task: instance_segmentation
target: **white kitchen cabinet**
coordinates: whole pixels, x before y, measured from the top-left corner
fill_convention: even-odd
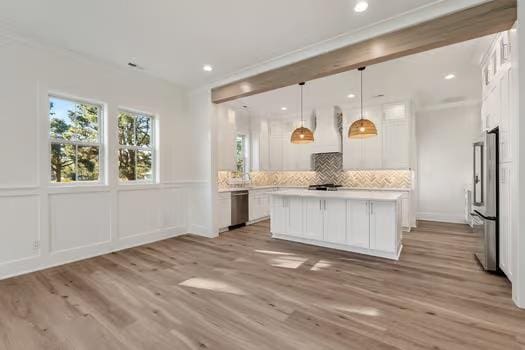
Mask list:
[[[499,223],[499,266],[512,282],[512,249],[511,226],[511,185],[512,163],[501,163],[499,171],[499,188],[500,186],[499,194],[500,212]]]
[[[402,214],[402,227],[408,230],[409,232],[411,227],[410,218],[411,211],[410,208],[410,199],[408,195],[404,195],[404,196],[401,200],[401,204],[402,210],[401,208]]]
[[[365,139],[349,139],[347,135],[349,129],[353,122],[361,118],[361,113],[359,109],[349,110],[343,113],[344,117],[343,128],[343,161],[345,169],[382,169],[382,111],[380,106],[366,107],[364,113],[365,118],[372,120],[376,126],[378,133],[378,137],[374,137]]]
[[[218,130],[217,135],[218,171],[233,171],[236,169],[235,160],[235,149],[236,127],[236,112],[230,109],[220,109],[217,116]]]
[[[268,217],[270,213],[269,193],[273,192],[273,189],[265,190],[249,190],[249,219],[251,222],[259,220]]]
[[[360,118],[360,110],[356,109],[346,110],[343,113],[344,117],[343,154],[343,167],[345,170],[364,169],[410,169],[411,121],[408,103],[403,102],[369,107],[365,107],[365,118],[372,120],[376,126],[378,132],[378,136],[364,139],[348,139],[347,132],[352,123]]]
[[[349,245],[363,248],[370,248],[370,216],[369,201],[363,200],[354,200],[348,201],[347,212],[347,242]]]
[[[271,194],[272,200],[271,231],[274,238],[284,239],[299,242],[388,258],[398,260],[401,247],[401,195],[397,193],[385,193],[367,192],[371,196],[367,198],[366,194],[349,191],[345,193],[315,193],[305,190],[276,191]]]
[[[266,171],[270,170],[269,157],[270,138],[268,122],[267,120],[255,119],[252,120],[251,135],[250,139],[251,141],[251,145],[250,149],[251,153],[251,167],[252,171]]]
[[[231,193],[227,192],[219,193],[217,199],[217,224],[220,230],[229,227],[231,224]]]
[[[276,196],[272,196],[271,201],[271,229],[272,233],[285,234],[287,233],[289,213],[288,203],[288,199],[286,197]]]
[[[499,136],[499,148],[500,162],[511,162],[512,160],[511,134],[512,130],[511,121],[511,105],[512,101],[511,99],[512,67],[507,70],[502,72],[502,76],[500,80],[500,113]]]
[[[278,171],[283,170],[283,150],[282,137],[275,137],[271,136],[269,140],[269,158],[270,170],[274,171]]]
[[[302,198],[291,197],[287,199],[288,213],[289,213],[288,218],[288,226],[287,233],[293,236],[303,236],[303,202]]]
[[[299,145],[291,143],[291,134],[293,130],[301,125],[300,121],[294,120],[285,120],[283,121],[270,121],[270,127],[271,131],[269,139],[269,169],[273,171],[311,171],[311,166],[312,144]],[[309,128],[309,123],[305,121],[304,126]]]
[[[384,169],[406,169],[410,168],[410,128],[409,121],[405,120],[399,121],[391,121],[383,123],[383,139],[382,164]]]
[[[389,252],[397,252],[400,232],[400,228],[397,223],[399,221],[397,217],[399,213],[396,209],[395,203],[388,202],[370,201],[370,248],[375,250]]]
[[[323,204],[324,214],[324,231],[324,241],[332,243],[342,244],[346,244],[346,200],[326,199]]]
[[[303,235],[305,238],[317,240],[323,240],[324,221],[323,223],[324,209],[324,201],[320,199],[316,198],[305,198],[303,203],[304,209],[304,230]]]

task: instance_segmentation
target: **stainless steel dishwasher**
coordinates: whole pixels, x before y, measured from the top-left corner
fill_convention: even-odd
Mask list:
[[[249,195],[248,191],[235,191],[231,193],[231,226],[235,226],[244,224],[249,221]]]

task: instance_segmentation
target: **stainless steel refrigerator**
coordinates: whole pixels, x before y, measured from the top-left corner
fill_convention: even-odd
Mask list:
[[[473,212],[474,230],[480,237],[481,244],[476,254],[478,260],[486,271],[498,271],[499,267],[498,254],[498,226],[498,196],[498,129],[482,134],[482,139],[474,144],[473,152],[474,162],[473,195]]]

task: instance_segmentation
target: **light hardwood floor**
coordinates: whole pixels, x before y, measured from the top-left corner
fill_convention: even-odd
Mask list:
[[[274,350],[299,349],[525,349],[525,311],[518,310],[511,301],[511,286],[503,277],[487,274],[481,271],[473,256],[477,241],[465,226],[422,222],[417,230],[404,236],[404,250],[398,262],[270,239],[268,221],[227,233],[213,240],[190,236],[184,236],[7,280],[0,281],[0,348],[22,350],[41,349],[270,349]]]

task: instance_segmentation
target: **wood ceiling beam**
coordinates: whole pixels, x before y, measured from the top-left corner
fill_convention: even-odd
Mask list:
[[[367,66],[413,54],[492,34],[510,29],[516,20],[517,16],[517,0],[494,0],[483,4],[392,32],[313,57],[274,69],[221,86],[212,89],[212,102],[220,103],[288,86],[355,69],[361,66]]]

